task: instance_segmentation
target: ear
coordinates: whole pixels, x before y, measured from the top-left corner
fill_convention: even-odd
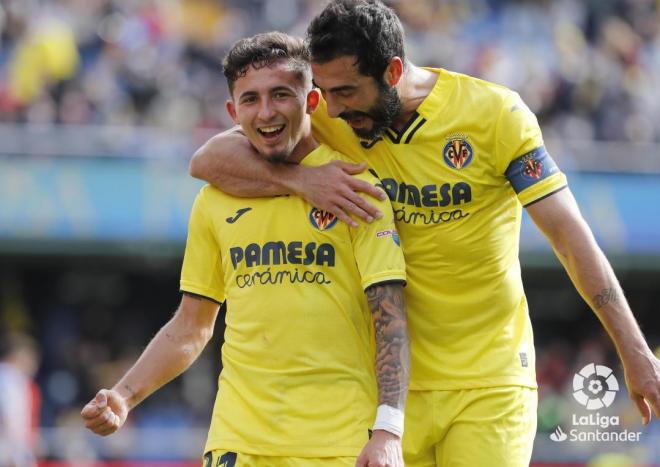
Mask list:
[[[231,99],[226,101],[226,108],[228,113],[232,119],[236,124],[239,124],[234,103]]]
[[[320,94],[318,89],[312,89],[307,96],[307,111],[306,109],[307,114],[311,114],[315,111],[319,104],[320,100]]]
[[[393,87],[397,85],[400,81],[403,74],[403,70],[404,66],[402,59],[400,57],[394,56],[390,61],[384,73],[384,81]]]

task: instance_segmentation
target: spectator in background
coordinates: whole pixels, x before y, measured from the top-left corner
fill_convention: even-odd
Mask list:
[[[219,58],[237,38],[273,28],[300,35],[321,4],[313,0],[181,0],[168,2],[119,0],[76,2],[0,0],[0,121],[48,123],[164,126],[184,131],[199,128],[223,128],[232,124],[220,110],[228,96],[216,77]],[[442,63],[452,69],[516,89],[540,119],[546,136],[572,139],[621,140],[639,142],[660,142],[660,98],[659,7],[655,0],[615,0],[596,2],[498,0],[455,2],[431,0],[388,1],[398,11],[406,29],[411,59],[420,64]],[[38,63],[33,60],[38,55],[51,57]]]
[[[39,365],[39,356],[37,344],[33,339],[25,335],[17,334],[11,334],[0,338],[0,465],[14,467],[26,467],[36,465],[33,453],[39,409],[39,391],[33,380]]]
[[[79,58],[73,31],[65,22],[53,17],[45,17],[38,21],[24,25],[9,65],[9,92],[11,97],[20,104],[27,104],[37,99],[44,91],[47,84],[57,83],[71,78],[75,73],[79,63]]]

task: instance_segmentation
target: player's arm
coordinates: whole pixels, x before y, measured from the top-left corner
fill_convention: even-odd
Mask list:
[[[99,435],[106,436],[116,431],[124,424],[129,411],[159,388],[179,375],[193,363],[211,338],[219,307],[217,303],[200,297],[184,294],[180,305],[172,318],[159,331],[146,348],[133,366],[112,389],[102,389],[82,410],[81,414],[87,428]]]
[[[378,384],[378,393],[379,405],[385,405],[403,411],[407,393],[410,359],[405,304],[403,296],[403,284],[399,282],[372,285],[365,291],[373,318],[376,338],[376,373]]]
[[[536,224],[549,240],[558,258],[564,266],[577,290],[594,311],[604,326],[615,345],[624,367],[626,382],[631,397],[642,415],[645,424],[651,420],[651,406],[657,417],[660,417],[660,363],[650,350],[638,326],[612,268],[604,254],[597,244],[589,227],[583,218],[571,192],[566,188],[527,207],[527,211]]]
[[[228,194],[239,197],[262,197],[289,194],[298,195],[317,208],[331,212],[344,222],[354,227],[358,224],[349,216],[352,214],[369,222],[373,219],[381,216],[380,211],[357,193],[361,192],[378,199],[383,199],[383,193],[365,181],[351,176],[367,169],[366,164],[352,164],[342,161],[336,161],[317,167],[312,167],[296,164],[272,163],[259,156],[239,126],[235,127],[213,137],[197,150],[190,161],[189,172],[193,177],[207,181]]]
[[[403,464],[400,439],[402,434],[403,416],[408,386],[410,360],[406,313],[402,282],[373,284],[365,290],[374,323],[376,343],[376,371],[379,407],[372,437],[361,453],[357,461],[357,466],[382,465],[398,466]]]

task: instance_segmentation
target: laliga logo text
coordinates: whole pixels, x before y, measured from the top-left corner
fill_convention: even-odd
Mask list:
[[[573,396],[577,402],[589,411],[607,408],[611,406],[619,389],[619,384],[611,369],[605,366],[591,363],[582,368],[573,378]],[[571,421],[573,428],[566,434],[559,425],[550,436],[551,440],[557,442],[569,441],[612,442],[639,441],[642,432],[633,432],[628,430],[618,431],[600,431],[619,426],[620,421],[618,416],[608,416],[597,412],[579,416],[573,412]]]

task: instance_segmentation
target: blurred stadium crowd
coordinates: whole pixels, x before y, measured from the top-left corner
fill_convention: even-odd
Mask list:
[[[13,122],[118,125],[152,125],[186,129],[201,127],[222,128],[230,124],[223,105],[227,96],[218,61],[233,40],[255,32],[276,29],[302,35],[310,18],[318,11],[321,1],[305,0],[1,0],[0,11],[0,121]],[[636,141],[660,141],[660,68],[660,14],[657,0],[409,0],[389,2],[398,10],[406,28],[409,55],[417,64],[441,66],[516,88],[541,119],[548,137]]]
[[[227,93],[218,60],[235,39],[261,31],[278,29],[302,36],[311,17],[320,9],[321,1],[301,0],[0,0],[0,123],[143,126],[189,131],[202,128],[223,129],[231,124],[224,107]],[[518,91],[538,115],[547,138],[643,142],[660,142],[660,0],[402,0],[392,2],[405,24],[409,57],[418,64],[445,67],[506,85]],[[99,387],[110,386],[133,362],[152,334],[166,321],[178,302],[177,279],[180,265],[175,261],[148,263],[127,259],[119,271],[115,263],[52,265],[51,269],[30,270],[24,263],[5,264],[0,270],[0,329],[37,335],[42,357],[36,379],[40,397],[40,426],[81,428],[78,411]],[[572,291],[573,308],[557,316],[557,298],[530,293],[530,304],[539,344],[537,367],[540,388],[539,431],[551,433],[571,408],[572,375],[589,361],[607,362],[618,370],[617,358],[595,319]],[[204,432],[215,391],[222,323],[218,323],[216,336],[199,361],[183,378],[163,389],[156,401],[148,401],[128,421],[133,427],[200,427]],[[50,457],[85,459],[100,455],[87,441],[68,439],[40,448]],[[638,424],[639,417],[625,397],[619,397],[624,427]],[[633,311],[646,310],[645,323],[655,322],[650,312],[657,302],[645,294],[637,304],[632,298]],[[107,457],[126,455],[128,447],[119,443]],[[660,328],[648,335],[650,343],[660,344]],[[546,280],[537,273],[536,284]],[[571,287],[563,282],[556,289]]]

